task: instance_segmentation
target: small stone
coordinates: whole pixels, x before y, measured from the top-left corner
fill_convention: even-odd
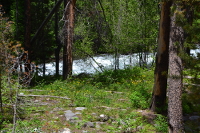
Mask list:
[[[63,108],[57,107],[52,110],[54,111],[58,111],[63,110]]]
[[[38,132],[39,131],[38,128],[34,128],[33,131],[34,132]]]
[[[19,95],[24,95],[24,93],[19,93]]]
[[[76,107],[75,110],[80,111],[85,110],[83,109],[88,109],[85,107]]]
[[[61,133],[71,133],[71,130],[68,128],[64,128],[62,132],[61,130]]]
[[[77,124],[81,121],[80,120],[73,118],[75,119],[70,119],[69,122],[75,124]]]
[[[75,112],[76,116],[77,115],[83,114],[80,112]]]
[[[102,124],[104,124],[104,122],[96,122],[96,128],[100,129]]]
[[[128,125],[122,120],[120,120],[120,124],[123,125]]]
[[[38,100],[33,101],[36,103],[37,103],[40,101]]]
[[[101,113],[100,118],[104,118],[105,116],[106,115],[102,114]]]
[[[140,130],[144,128],[141,126],[137,126],[137,130]]]
[[[78,118],[77,115],[70,110],[66,110],[68,111],[65,111],[65,116],[67,121],[74,119],[77,119]]]
[[[82,126],[85,127],[95,128],[95,126],[93,122],[87,122]]]
[[[93,117],[94,116],[98,115],[96,113],[92,113]]]
[[[71,103],[67,105],[70,107],[74,107],[76,105]]]
[[[104,122],[109,120],[109,117],[107,115],[101,114],[99,119],[101,119],[99,120]]]
[[[41,103],[39,104],[44,106],[48,105],[48,103]]]

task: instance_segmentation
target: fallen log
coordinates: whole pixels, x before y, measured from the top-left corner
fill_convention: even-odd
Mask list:
[[[19,97],[45,97],[58,98],[70,100],[70,98],[57,96],[45,95],[26,95],[18,94]]]

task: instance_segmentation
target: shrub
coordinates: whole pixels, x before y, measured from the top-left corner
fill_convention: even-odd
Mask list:
[[[138,108],[145,109],[149,107],[149,102],[151,97],[150,92],[149,94],[147,87],[146,89],[145,84],[138,84],[140,85],[136,85],[135,88],[132,89],[134,89],[130,96],[130,100],[132,104],[132,105],[134,108]]]

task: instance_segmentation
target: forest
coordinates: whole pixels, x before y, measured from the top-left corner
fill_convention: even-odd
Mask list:
[[[200,133],[200,127],[200,23],[200,0],[80,0],[0,0],[0,7],[0,127],[0,132],[5,133],[100,133],[131,133],[135,132],[148,133]]]

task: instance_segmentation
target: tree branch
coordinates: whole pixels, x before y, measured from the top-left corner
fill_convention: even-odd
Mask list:
[[[70,98],[57,96],[43,95],[24,95],[20,94],[17,96],[22,97],[47,97],[58,98],[70,100]]]

